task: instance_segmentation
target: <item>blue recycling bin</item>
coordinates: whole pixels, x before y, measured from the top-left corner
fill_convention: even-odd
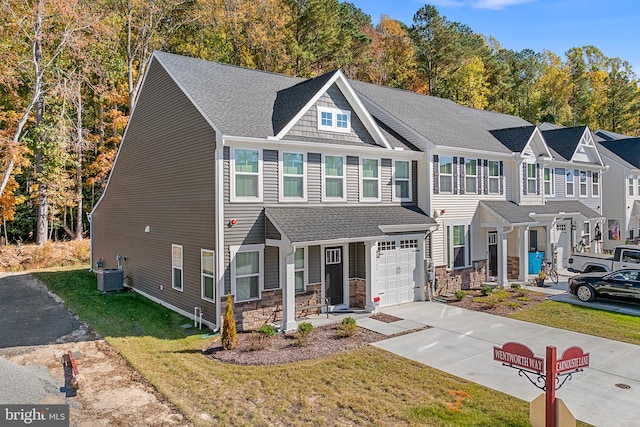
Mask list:
[[[544,258],[544,251],[539,251],[535,252],[529,252],[528,257],[529,265],[528,263],[528,274],[538,274],[542,266]]]

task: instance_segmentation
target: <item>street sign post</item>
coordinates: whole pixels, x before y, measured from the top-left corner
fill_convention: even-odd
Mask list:
[[[545,427],[556,427],[557,412],[555,392],[568,380],[572,378],[573,373],[580,372],[589,365],[589,353],[584,353],[580,347],[574,346],[566,349],[563,353],[561,358],[557,360],[557,351],[555,346],[546,346],[546,360],[536,356],[530,348],[520,343],[509,342],[500,347],[494,346],[493,355],[494,360],[499,361],[504,365],[518,370],[519,375],[524,376],[535,386],[545,391]]]

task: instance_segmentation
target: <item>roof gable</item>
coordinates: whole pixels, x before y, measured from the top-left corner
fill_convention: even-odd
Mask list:
[[[575,127],[569,127],[543,131],[542,134],[545,140],[555,157],[568,162],[589,163],[597,164],[602,166],[603,162],[599,154],[592,135],[587,126],[579,126]]]
[[[385,136],[363,104],[341,71],[337,70],[326,75],[318,77],[318,82],[311,81],[307,84],[297,85],[298,87],[284,94],[283,98],[290,98],[296,96],[297,93],[301,93],[303,99],[307,99],[305,105],[285,124],[280,129],[275,136],[276,139],[283,139],[298,122],[318,101],[334,85],[342,94],[352,108],[351,112],[358,117],[363,125],[375,142],[375,143],[388,149],[392,148]],[[315,93],[311,93],[313,89],[316,89]]]

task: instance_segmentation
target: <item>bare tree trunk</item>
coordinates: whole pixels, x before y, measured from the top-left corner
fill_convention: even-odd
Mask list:
[[[82,177],[82,164],[83,142],[82,108],[83,105],[82,100],[82,83],[81,80],[78,84],[77,103],[77,154],[76,177],[77,214],[76,221],[76,230],[75,240],[81,240],[83,232],[83,224],[82,220],[83,210]]]
[[[48,219],[48,209],[47,188],[41,176],[43,168],[44,160],[42,145],[44,134],[41,132],[38,133],[39,142],[35,157],[38,191],[36,202],[37,206],[37,215],[36,244],[41,245],[47,241]],[[43,0],[36,0],[36,11],[35,36],[33,48],[33,57],[36,73],[36,79],[35,86],[39,88],[42,87],[42,21],[44,12],[43,9]],[[42,124],[44,103],[42,92],[38,89],[39,95],[35,103],[36,117],[35,125],[37,130]]]

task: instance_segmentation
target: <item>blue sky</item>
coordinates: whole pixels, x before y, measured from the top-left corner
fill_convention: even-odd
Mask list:
[[[410,25],[413,23],[413,14],[426,3],[434,5],[449,21],[457,21],[467,25],[476,33],[495,37],[504,48],[518,51],[527,48],[540,52],[546,48],[564,58],[564,54],[569,48],[593,45],[600,49],[606,56],[617,57],[630,62],[633,66],[636,74],[640,74],[640,1],[636,0],[456,0],[435,0],[428,2],[416,0],[347,0],[354,4],[372,17],[374,25],[379,22],[381,15],[386,15]]]

